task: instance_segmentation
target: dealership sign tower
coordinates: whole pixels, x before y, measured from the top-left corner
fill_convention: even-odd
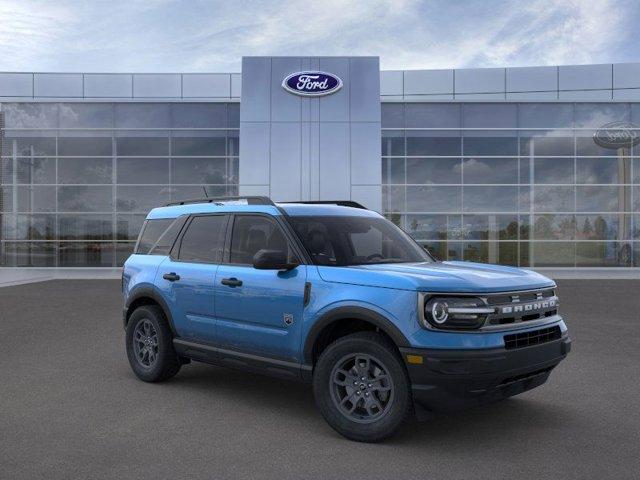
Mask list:
[[[381,168],[374,168],[381,162],[380,129],[380,102],[379,57],[244,57],[242,63],[242,88],[240,120],[240,160],[239,183],[240,194],[268,195],[277,200],[311,200],[350,199],[359,201],[377,210],[381,210]]]

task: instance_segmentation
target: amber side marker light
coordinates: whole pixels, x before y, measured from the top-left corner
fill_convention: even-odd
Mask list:
[[[423,364],[423,357],[419,355],[407,355],[406,358],[407,358],[407,362],[411,364]]]

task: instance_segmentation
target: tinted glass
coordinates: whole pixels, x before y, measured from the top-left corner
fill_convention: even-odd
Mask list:
[[[245,264],[252,264],[254,256],[259,250],[264,249],[277,250],[286,252],[291,261],[291,255],[289,245],[284,234],[279,226],[273,220],[260,216],[236,216],[233,229],[230,256],[230,263]]]
[[[58,183],[65,184],[111,184],[113,180],[112,175],[112,158],[60,158],[58,161]]]
[[[147,220],[143,226],[143,230],[136,248],[136,253],[143,254],[148,253],[151,248],[172,223],[174,223],[175,219],[155,219],[151,220]]]
[[[220,263],[221,259],[224,242],[224,235],[226,230],[227,216],[221,215],[212,215],[210,216],[197,216],[192,219],[181,241],[180,249],[178,257],[180,261],[191,262]]]
[[[316,264],[338,266],[366,264],[424,262],[432,261],[426,252],[413,242],[408,235],[388,220],[378,217],[357,217],[335,216],[317,217],[295,216],[290,219],[298,236]]]

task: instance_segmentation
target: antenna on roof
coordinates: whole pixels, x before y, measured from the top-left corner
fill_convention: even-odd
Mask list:
[[[205,186],[202,186],[204,192],[205,198],[209,198],[208,195],[207,191]]]

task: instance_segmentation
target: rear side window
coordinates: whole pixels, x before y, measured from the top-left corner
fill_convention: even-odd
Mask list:
[[[150,250],[156,243],[161,236],[174,221],[176,220],[172,218],[170,219],[159,219],[147,220],[144,225],[134,253],[139,254],[148,254]]]
[[[210,263],[220,263],[221,261],[224,244],[224,238],[228,216],[222,215],[209,215],[207,216],[198,216],[194,217],[187,227],[187,229],[182,238],[178,256],[178,260],[185,262]]]

